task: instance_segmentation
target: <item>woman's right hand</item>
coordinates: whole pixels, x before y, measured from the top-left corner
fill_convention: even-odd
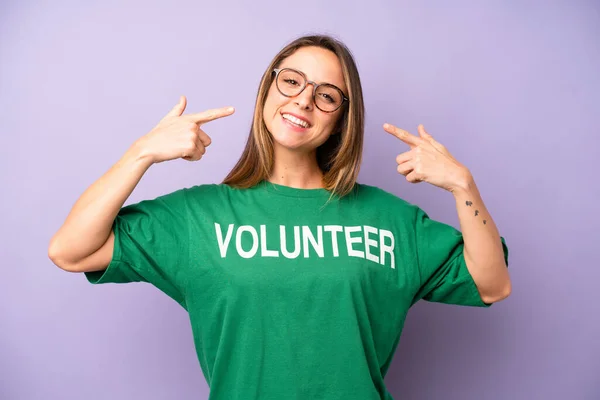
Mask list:
[[[185,96],[181,96],[179,102],[151,131],[136,142],[142,152],[153,164],[180,158],[190,161],[196,161],[201,159],[211,142],[210,138],[200,127],[205,123],[234,114],[234,107],[228,107],[213,109],[194,114],[182,115],[186,107],[187,101]]]

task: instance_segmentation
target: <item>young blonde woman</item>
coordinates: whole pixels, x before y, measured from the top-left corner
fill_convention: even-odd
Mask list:
[[[363,151],[364,110],[360,78],[350,51],[340,42],[328,36],[307,36],[293,41],[276,55],[261,79],[250,134],[241,158],[222,184],[199,185],[122,207],[145,172],[154,164],[175,159],[200,160],[212,141],[204,129],[208,122],[233,114],[232,107],[187,114],[185,97],[147,134],[135,142],[118,163],[84,192],[49,245],[49,257],[64,270],[84,273],[91,283],[147,282],[159,288],[189,312],[198,358],[213,400],[290,399],[392,399],[383,383],[410,307],[419,300],[485,307],[508,296],[511,286],[507,269],[508,249],[485,207],[470,172],[419,125],[417,136],[385,123],[384,129],[409,145],[410,150],[397,156],[398,171],[411,182],[425,181],[454,194],[462,232],[429,218],[422,209],[380,189],[356,182]]]

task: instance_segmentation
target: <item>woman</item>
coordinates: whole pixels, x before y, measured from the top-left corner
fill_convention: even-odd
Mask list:
[[[380,189],[356,183],[362,152],[364,115],[361,85],[355,62],[345,45],[329,37],[312,35],[290,43],[273,60],[261,79],[250,136],[240,160],[221,185],[201,185],[122,207],[146,170],[153,164],[178,158],[199,160],[212,140],[200,127],[212,120],[233,114],[231,107],[184,115],[186,101],[184,97],[151,132],[137,141],[121,160],[83,194],[51,242],[48,255],[60,267],[70,272],[84,272],[91,283],[149,281],[189,311],[198,358],[214,399],[391,399],[383,379],[391,362],[408,310],[418,299],[464,305],[487,306],[506,297],[511,290],[506,264],[508,251],[482,201],[470,173],[420,126],[418,137],[386,123],[384,129],[409,145],[411,150],[397,156],[398,171],[412,182],[425,181],[451,192],[455,196],[462,234],[449,225],[433,221],[418,207]]]

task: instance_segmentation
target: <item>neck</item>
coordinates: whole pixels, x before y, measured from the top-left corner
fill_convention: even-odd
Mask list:
[[[310,153],[294,152],[284,149],[275,149],[273,170],[268,180],[273,183],[291,187],[304,189],[323,188],[323,182],[322,184],[323,173],[319,167],[316,158],[316,150]]]

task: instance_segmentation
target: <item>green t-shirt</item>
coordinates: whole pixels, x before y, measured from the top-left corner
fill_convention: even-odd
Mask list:
[[[330,193],[324,189],[299,189],[263,182],[250,189],[237,189],[224,185],[199,185],[123,207],[114,223],[115,241],[113,259],[105,271],[85,273],[91,283],[149,282],[168,295],[188,311],[198,358],[209,387],[211,400],[392,399],[384,384],[384,378],[396,349],[408,310],[419,299],[461,305],[484,306],[464,261],[462,234],[452,226],[431,220],[420,208],[376,187],[357,184],[351,194],[327,203]],[[508,250],[502,237],[506,261]]]

